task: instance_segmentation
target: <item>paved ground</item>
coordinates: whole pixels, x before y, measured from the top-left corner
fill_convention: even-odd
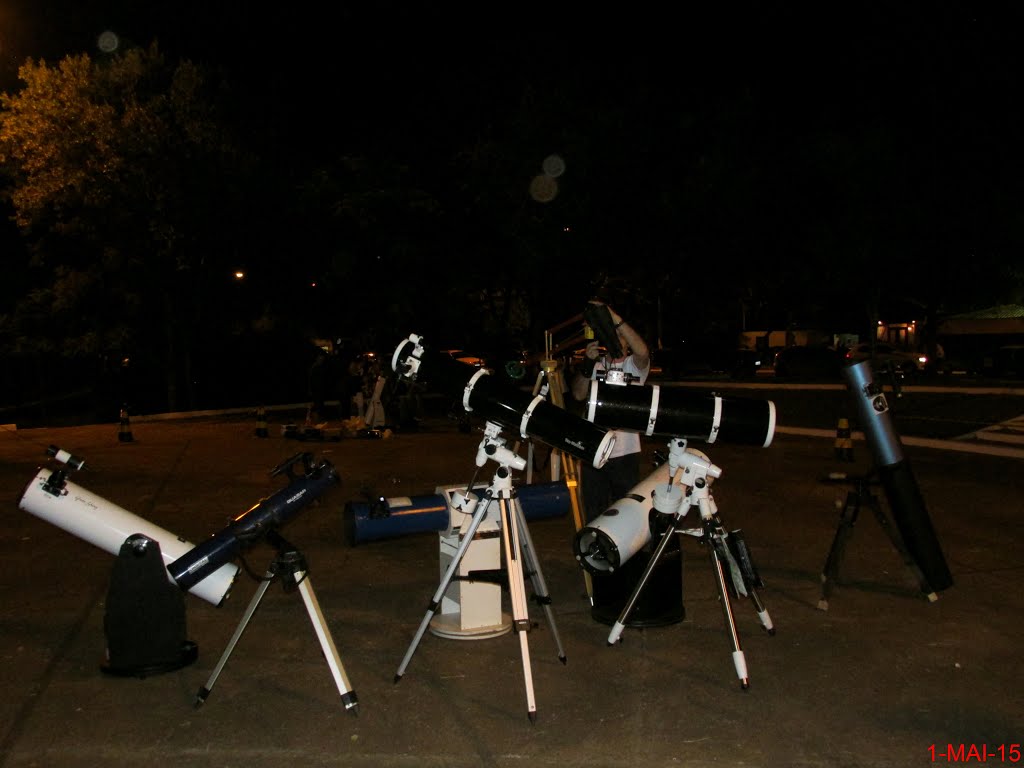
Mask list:
[[[344,506],[371,496],[420,495],[471,479],[480,433],[462,434],[443,421],[391,439],[300,444],[283,438],[272,421],[270,438],[258,439],[249,420],[138,423],[131,443],[118,442],[117,425],[0,433],[0,488],[7,511],[0,529],[4,555],[0,571],[0,663],[7,693],[0,702],[0,766],[279,766],[283,764],[373,766],[910,766],[959,761],[987,749],[988,762],[1010,762],[1024,736],[1024,698],[1019,651],[1024,631],[1024,487],[1019,459],[918,448],[907,449],[956,582],[933,603],[926,600],[870,514],[860,517],[827,612],[819,610],[820,574],[838,522],[835,501],[847,488],[821,482],[830,471],[862,472],[870,462],[862,442],[855,446],[855,464],[836,462],[831,440],[782,434],[768,450],[713,445],[710,457],[725,470],[713,492],[726,525],[743,529],[766,586],[761,593],[778,633],[764,633],[749,602],[734,607],[752,684],[746,692],[738,686],[708,561],[696,541],[683,541],[685,621],[670,626],[626,630],[622,645],[607,647],[608,627],[592,619],[581,572],[571,554],[572,524],[568,515],[531,522],[530,529],[548,586],[568,663],[560,664],[544,613],[530,607],[537,626],[527,635],[537,702],[536,722],[527,717],[522,656],[514,636],[464,642],[425,635],[399,684],[393,679],[440,579],[438,535],[429,532],[354,545],[345,537]],[[272,585],[202,708],[193,706],[257,589],[244,573],[221,608],[187,595],[188,637],[200,647],[196,664],[143,679],[103,675],[105,603],[115,557],[17,508],[20,497],[52,443],[87,460],[73,482],[191,541],[201,541],[283,483],[268,478],[269,469],[303,447],[335,464],[343,482],[281,531],[304,552],[327,624],[359,700],[358,718],[345,711],[300,597]],[[272,559],[272,550],[260,543],[245,558],[260,573]]]

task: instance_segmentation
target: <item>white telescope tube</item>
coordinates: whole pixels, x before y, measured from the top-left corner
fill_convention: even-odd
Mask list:
[[[105,499],[69,481],[64,481],[56,495],[46,488],[53,471],[45,468],[40,470],[27,487],[19,503],[20,508],[116,556],[126,539],[133,534],[142,534],[159,543],[165,567],[193,549],[195,545],[178,536],[135,515]],[[227,562],[213,573],[193,586],[189,592],[217,606],[225,600],[239,572],[238,566]],[[175,584],[169,573],[167,579]]]
[[[574,539],[574,554],[583,568],[591,572],[613,572],[622,566],[651,540],[649,516],[653,506],[653,495],[657,486],[669,487],[670,466],[666,461],[631,489],[626,496],[616,501],[609,509],[579,530]]]

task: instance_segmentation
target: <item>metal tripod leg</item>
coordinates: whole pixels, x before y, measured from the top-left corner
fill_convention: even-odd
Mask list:
[[[869,481],[867,477],[855,478],[856,487],[848,492],[840,517],[839,523],[821,576],[822,594],[817,606],[821,610],[828,610],[828,601],[834,584],[838,583],[841,561],[859,515],[861,504],[868,506],[882,529],[890,540],[908,569],[918,582],[920,590],[931,603],[937,601],[938,597],[905,546],[899,534],[893,527],[884,512],[878,499],[869,489]]]
[[[723,561],[728,562],[728,553],[723,539],[720,534],[705,528],[705,534],[709,551],[709,555],[718,590],[727,631],[733,648],[732,655],[733,661],[742,689],[747,690],[749,686],[749,677],[744,653],[741,646],[723,569]]]
[[[734,587],[733,595],[744,595],[750,598],[762,626],[769,635],[774,635],[776,631],[769,614],[756,589],[764,585],[757,572],[740,530],[735,530],[727,534],[716,515],[715,519],[717,535],[723,540]]]
[[[295,577],[299,590],[316,633],[346,710],[358,715],[358,704],[357,697],[348,678],[333,639],[327,628],[326,623],[311,583],[306,572],[297,572]]]
[[[195,701],[195,707],[200,707],[205,702],[234,649],[263,597],[276,575],[274,570],[268,570],[248,606],[229,643],[205,685],[199,689]]]
[[[439,608],[442,600],[467,550],[474,540],[475,534],[486,514],[493,500],[489,497],[479,502],[470,522],[468,529],[462,537],[458,548],[436,591],[432,597],[424,616],[404,657],[394,677],[394,682],[398,683],[405,672],[432,618]]]
[[[664,533],[646,567],[609,634],[607,641],[607,645],[613,645],[619,640],[629,616],[632,612],[644,587],[662,555],[671,541],[672,536],[676,534],[678,524],[682,517],[676,516],[673,520],[672,524]]]
[[[840,518],[834,538],[821,574],[822,593],[817,606],[822,611],[828,610],[828,599],[831,595],[833,586],[838,582],[840,565],[844,554],[846,545],[850,538],[859,515],[860,501],[859,493],[850,490],[847,495],[845,503],[840,514]]]
[[[291,570],[289,573],[297,585],[318,638],[346,710],[358,716],[358,700],[345,671],[336,647],[328,629],[311,584],[305,570]],[[206,701],[223,669],[270,585],[279,576],[281,561],[277,561],[266,573],[212,674],[204,686],[198,691],[195,702],[195,707],[200,707]]]
[[[529,719],[533,722],[536,718],[536,707],[528,642],[528,632],[530,628],[523,567],[523,550],[520,539],[518,518],[520,513],[506,497],[500,497],[499,504],[503,546],[507,570],[513,620],[513,627],[519,638]]]
[[[556,624],[549,593],[543,576],[521,504],[516,497],[513,503],[522,542],[522,549],[523,563],[530,578],[533,588],[534,599],[542,606],[557,647],[559,661],[565,664],[567,660]]]

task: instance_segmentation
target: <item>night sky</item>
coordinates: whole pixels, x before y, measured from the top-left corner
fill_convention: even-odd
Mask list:
[[[441,142],[498,130],[528,85],[542,104],[552,99],[620,113],[622,122],[657,134],[660,121],[681,110],[700,114],[722,100],[744,99],[767,140],[835,123],[884,119],[893,130],[926,128],[951,117],[972,118],[999,138],[1000,121],[1017,118],[1020,80],[1019,39],[1024,13],[1013,3],[735,4],[713,11],[668,11],[667,6],[636,4],[601,13],[581,4],[462,5],[449,11],[444,4],[288,2],[259,11],[254,4],[233,2],[106,0],[0,0],[0,59],[6,88],[18,63],[30,56],[54,59],[69,53],[94,52],[103,30],[115,31],[124,44],[147,45],[155,39],[167,53],[223,68],[277,119],[305,123],[321,136],[387,137],[398,142],[414,128],[432,127],[430,140]],[[564,115],[565,121],[588,119],[585,112]]]
[[[264,10],[239,2],[106,0],[89,2],[0,0],[0,83],[10,89],[17,64],[31,55],[53,60],[69,53],[96,52],[100,33],[114,30],[124,45],[158,43],[167,56],[191,58],[224,74],[244,123],[263,135],[314,157],[338,154],[384,157],[413,166],[425,178],[443,173],[453,153],[485,141],[507,156],[525,183],[549,154],[560,153],[567,163],[566,185],[587,186],[589,220],[571,224],[595,229],[590,245],[617,253],[629,244],[653,260],[664,258],[666,237],[644,238],[647,213],[670,186],[715,161],[719,175],[702,194],[711,215],[723,218],[715,232],[755,226],[764,251],[748,258],[785,264],[791,229],[840,216],[848,201],[815,194],[815,169],[795,165],[820,161],[834,144],[850,154],[827,171],[834,186],[849,172],[851,195],[894,197],[923,221],[905,224],[913,236],[949,242],[942,225],[958,217],[983,231],[988,209],[1021,203],[1021,47],[1024,7],[1014,3],[747,3],[681,11],[662,4],[614,6],[602,12],[583,4],[458,5],[384,2],[354,3],[288,2]],[[898,189],[882,173],[866,180],[855,178],[862,167],[902,164]],[[670,233],[692,252],[715,251],[737,259],[722,242],[685,241],[687,231]],[[1018,233],[984,230],[985,247],[1014,248]],[[773,230],[774,204],[802,208]]]

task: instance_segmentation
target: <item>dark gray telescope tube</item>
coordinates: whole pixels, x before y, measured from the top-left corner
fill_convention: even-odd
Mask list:
[[[940,591],[952,586],[953,580],[924,501],[898,435],[894,427],[882,387],[874,382],[869,362],[863,361],[844,368],[843,372],[854,400],[860,424],[875,461],[876,467],[898,530],[908,551],[933,590]]]

